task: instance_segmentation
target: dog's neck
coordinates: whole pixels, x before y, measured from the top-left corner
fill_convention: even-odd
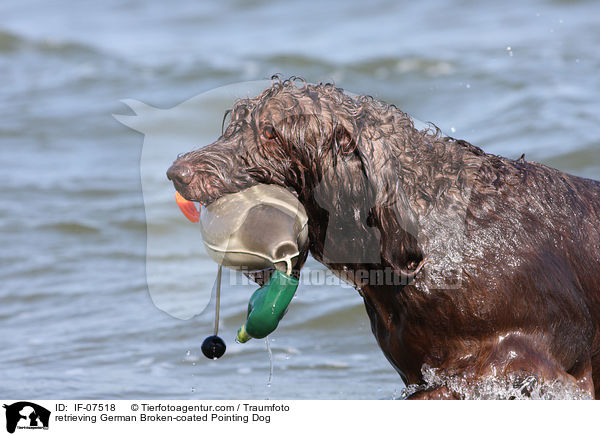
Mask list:
[[[448,201],[468,202],[469,188],[473,182],[473,178],[481,165],[484,152],[468,143],[448,137],[440,137],[434,134],[413,129],[406,141],[388,144],[385,139],[374,145],[380,150],[373,150],[373,154],[379,154],[386,157],[385,162],[379,173],[389,171],[397,181],[401,190],[417,219],[429,215],[434,209],[443,210]]]
[[[308,212],[311,238],[311,252],[315,258],[336,271],[347,270],[392,268],[405,285],[422,266],[428,251],[420,242],[421,224],[429,219],[430,215],[446,215],[451,212],[444,210],[446,203],[468,204],[467,185],[481,162],[476,148],[460,141],[428,135],[423,147],[423,141],[406,141],[400,144],[391,144],[383,139],[362,147],[360,159],[339,158],[326,163],[316,185],[304,187],[297,192]],[[420,136],[422,132],[414,131]]]

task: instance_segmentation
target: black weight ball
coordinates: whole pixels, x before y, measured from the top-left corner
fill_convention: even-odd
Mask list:
[[[225,353],[226,349],[226,345],[224,341],[218,336],[214,335],[206,338],[203,342],[201,348],[202,351],[205,356],[210,359],[217,359],[221,357]]]

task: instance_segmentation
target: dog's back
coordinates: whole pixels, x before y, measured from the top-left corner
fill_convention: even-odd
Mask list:
[[[427,235],[420,238],[422,249],[433,259],[413,285],[407,288],[408,313],[417,313],[413,322],[443,326],[447,333],[429,342],[425,347],[446,349],[443,366],[452,368],[462,356],[478,353],[489,357],[474,364],[483,375],[494,368],[511,371],[513,355],[525,360],[517,365],[519,373],[525,371],[546,379],[570,378],[589,381],[593,368],[593,380],[600,380],[600,231],[600,182],[569,175],[537,163],[512,160],[490,155],[459,141],[468,163],[470,185],[462,184],[459,193],[421,219],[421,229]],[[438,306],[447,309],[433,312],[422,308]],[[469,337],[476,337],[477,346],[467,345]],[[512,339],[503,344],[496,337]],[[454,216],[448,210],[460,210]],[[583,369],[587,361],[592,368]],[[454,342],[461,344],[453,351]]]

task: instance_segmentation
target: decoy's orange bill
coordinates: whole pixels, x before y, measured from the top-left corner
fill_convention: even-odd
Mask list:
[[[195,223],[199,222],[199,218],[200,214],[194,203],[184,198],[180,193],[176,191],[175,196],[176,201],[179,207],[182,212],[191,222]]]

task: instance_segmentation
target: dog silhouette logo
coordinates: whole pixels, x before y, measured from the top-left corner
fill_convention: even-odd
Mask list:
[[[7,405],[2,405],[6,410],[6,428],[9,433],[14,433],[17,428],[22,429],[48,429],[50,416],[51,412],[43,407],[31,402],[22,401]]]

